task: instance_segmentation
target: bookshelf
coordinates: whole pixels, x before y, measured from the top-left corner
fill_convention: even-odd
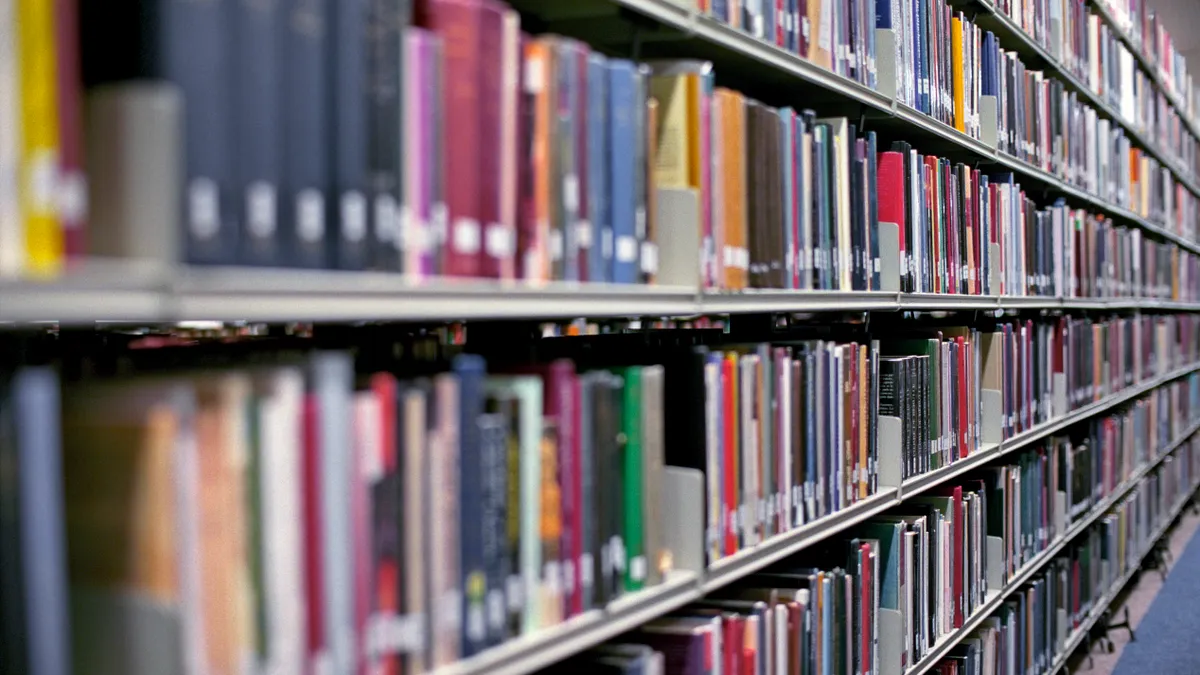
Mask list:
[[[1158,297],[1087,297],[921,293],[875,290],[853,291],[758,289],[724,292],[704,283],[624,284],[560,281],[531,282],[433,276],[418,280],[395,272],[194,265],[177,262],[174,250],[151,261],[82,257],[58,277],[42,280],[0,276],[0,339],[50,323],[62,331],[134,327],[153,329],[183,322],[215,322],[263,324],[335,324],[339,327],[377,323],[413,324],[417,330],[438,330],[446,324],[499,322],[503,327],[583,318],[612,321],[649,319],[672,318],[684,323],[697,319],[755,316],[772,320],[857,325],[891,314],[956,330],[959,325],[932,323],[960,312],[966,330],[997,320],[1017,317],[1047,319],[1076,312],[1096,319],[1130,315],[1136,319],[1161,313],[1200,313],[1200,301],[1162,299]],[[748,97],[759,96],[772,105],[809,105],[845,118],[902,135],[923,152],[1017,176],[1035,208],[1044,207],[1055,197],[1105,215],[1118,226],[1132,226],[1150,239],[1174,245],[1178,250],[1200,254],[1200,240],[1183,232],[1200,230],[1200,223],[1183,223],[1180,232],[1089,191],[1074,182],[998,149],[995,143],[963,133],[890,95],[838,74],[704,14],[681,0],[512,0],[512,5],[538,34],[560,28],[564,34],[585,40],[595,32],[629,29],[631,46],[596,45],[598,50],[638,59],[656,56],[710,60],[725,79],[746,82]],[[661,583],[629,592],[548,627],[517,635],[460,660],[429,670],[435,675],[524,675],[538,672],[737,585],[756,574],[855,530],[857,526],[938,493],[1004,459],[1013,459],[1061,432],[1067,432],[1200,372],[1200,362],[1167,370],[1159,362],[1155,375],[1130,384],[1122,381],[1114,393],[1040,422],[1000,442],[983,441],[949,464],[876,488],[867,497],[856,494],[848,505],[745,546],[714,561],[667,571]],[[982,603],[956,628],[941,637],[919,660],[893,675],[922,675],[932,671],[1014,595],[1041,573],[1080,536],[1102,521],[1111,510],[1135,492],[1184,447],[1190,451],[1200,432],[1200,421],[1194,421],[1155,456],[1143,464],[1038,553],[1030,558],[999,588],[991,588]],[[1067,90],[1108,119],[1195,198],[1200,197],[1197,176],[1156,143],[1150,131],[1140,128],[988,0],[967,0],[977,25],[994,31],[1002,45],[1065,84]],[[1068,638],[1058,658],[1041,675],[1055,675],[1136,569],[1136,565],[1105,592],[1084,621]],[[1093,8],[1131,51],[1158,91],[1168,92],[1163,77],[1120,28],[1101,3],[1093,2]],[[1148,541],[1160,539],[1200,484],[1188,485]],[[416,642],[424,630],[409,622],[392,626],[401,641]],[[1191,134],[1200,137],[1200,131],[1177,96],[1167,95]],[[1006,371],[1003,375],[1031,388],[1018,396],[1037,400],[1048,392],[1033,393],[1025,370],[1018,376]],[[1048,362],[1016,355],[1022,369],[1048,368]],[[1126,282],[1110,272],[1099,272],[1098,287]],[[769,330],[766,338],[746,332],[747,343],[774,345]],[[1153,352],[1158,343],[1142,345],[1142,332],[1123,347],[1142,346]],[[1118,330],[1143,328],[1130,324],[1111,333],[1114,344],[1125,338]],[[1163,344],[1179,339],[1172,324],[1170,335],[1163,329]],[[339,596],[336,608],[342,613],[354,603]],[[1147,355],[1114,357],[1142,365]],[[1076,355],[1060,345],[1056,356],[1073,360]],[[862,334],[869,340],[879,334],[865,330],[855,334],[855,350]],[[1080,330],[1108,331],[1109,326],[1088,324]],[[358,645],[336,644],[345,656]],[[338,569],[339,580],[350,581],[349,569]],[[1195,298],[1194,288],[1184,288],[1181,296]],[[686,512],[684,518],[703,519],[705,514]],[[841,347],[842,336],[834,336],[829,343]],[[668,519],[659,525],[679,525],[681,521]],[[6,371],[0,370],[0,386],[5,386]],[[665,429],[668,440],[680,429]],[[654,241],[660,249],[671,241]],[[1118,295],[1109,289],[1096,295]],[[1127,233],[1110,232],[1115,240]],[[1149,336],[1158,326],[1147,324]]]

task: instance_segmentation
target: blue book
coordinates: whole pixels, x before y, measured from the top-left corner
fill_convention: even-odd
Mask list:
[[[710,9],[710,14],[715,18],[725,23],[729,23],[728,8],[727,0],[713,0]]]
[[[280,111],[277,93],[280,26],[277,3],[265,3],[254,0],[236,0],[232,7],[233,20],[231,30],[233,49],[231,68],[234,148],[237,154],[231,198],[235,203],[235,215],[242,237],[238,251],[238,262],[247,265],[272,266],[282,262],[277,204],[281,146],[278,122]]]
[[[794,148],[797,144],[793,136],[793,122],[796,112],[791,108],[785,107],[778,111],[779,123],[781,131],[782,146],[780,156],[783,179],[783,220],[780,225],[784,231],[785,252],[783,257],[785,266],[784,288],[794,288],[797,268],[797,252],[796,220],[794,216],[794,210],[796,194],[795,185],[795,172],[793,168]]]
[[[775,4],[774,0],[760,0],[760,4],[759,9],[762,16],[763,33],[760,37],[771,44],[776,44],[776,23],[778,19],[775,9]]]
[[[403,46],[404,28],[408,22],[406,0],[368,0],[360,41],[365,45],[359,58],[365,58],[364,78],[365,90],[358,98],[365,97],[364,108],[368,142],[366,156],[369,235],[360,242],[364,249],[363,261],[371,268],[390,271],[400,270],[400,215],[402,203],[402,178],[403,158],[401,146],[404,137],[402,107],[403,79],[401,65],[405,50]]]
[[[330,0],[287,0],[283,5],[283,85],[282,118],[284,157],[281,185],[280,210],[290,264],[299,267],[323,267],[328,264],[326,240],[330,145],[326,138],[330,109],[336,107],[329,105],[329,79],[327,75],[330,42],[327,38],[330,15]]]
[[[368,206],[367,157],[369,138],[367,106],[370,93],[366,86],[368,11],[377,12],[376,6],[368,7],[368,3],[379,4],[374,0],[340,0],[335,3],[331,32],[332,80],[330,84],[331,115],[330,152],[332,156],[332,186],[326,209],[326,222],[337,230],[328,236],[333,248],[332,267],[357,271],[369,265],[370,210]]]
[[[484,508],[481,436],[479,420],[484,411],[486,366],[483,358],[473,354],[460,354],[453,359],[451,370],[459,379],[459,398],[458,407],[459,421],[460,485],[459,489],[460,563],[462,598],[462,652],[464,657],[473,656],[488,645],[486,624],[487,570],[485,565],[483,541]]]
[[[612,247],[613,261],[610,281],[617,283],[636,283],[638,276],[638,246],[636,234],[636,178],[637,174],[636,125],[641,116],[634,111],[638,94],[639,78],[636,66],[628,60],[610,60],[608,64],[609,75],[608,110],[609,138],[609,200],[612,224]]]
[[[587,140],[589,149],[588,158],[588,184],[589,213],[584,216],[590,220],[593,241],[588,250],[589,281],[598,282],[612,281],[612,243],[613,239],[609,187],[609,164],[608,83],[607,60],[603,55],[592,52],[588,55],[587,82]]]
[[[920,110],[927,115],[932,115],[932,105],[933,93],[931,89],[930,75],[929,24],[928,18],[929,6],[929,0],[915,0],[916,6],[915,21],[917,25],[915,27],[918,45],[917,50],[918,75],[921,85]]]

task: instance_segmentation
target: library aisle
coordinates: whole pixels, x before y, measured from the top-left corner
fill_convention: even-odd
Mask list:
[[[1121,604],[1126,608],[1138,639],[1131,642],[1127,632],[1118,630],[1110,633],[1115,649],[1112,655],[1095,651],[1093,668],[1077,668],[1077,672],[1087,672],[1092,675],[1133,675],[1150,672],[1156,675],[1183,675],[1200,672],[1200,633],[1196,629],[1200,622],[1200,567],[1200,539],[1194,536],[1200,524],[1200,516],[1190,509],[1184,515],[1169,539],[1171,556],[1168,575],[1165,581],[1154,571],[1145,572]],[[1122,609],[1113,614],[1119,617]]]

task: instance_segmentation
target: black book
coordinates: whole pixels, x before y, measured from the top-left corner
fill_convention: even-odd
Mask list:
[[[340,269],[355,270],[365,269],[369,265],[370,237],[370,209],[368,200],[367,153],[371,144],[367,106],[371,93],[366,73],[368,45],[374,45],[370,38],[374,27],[377,0],[339,0],[335,3],[330,34],[332,63],[331,82],[329,87],[331,132],[329,138],[332,161],[332,186],[326,209],[326,222],[337,229],[327,237],[333,245],[332,266]]]
[[[278,120],[280,113],[278,84],[281,25],[277,3],[252,0],[237,0],[233,3],[232,40],[234,61],[231,65],[232,97],[232,131],[236,156],[231,197],[235,201],[234,213],[243,236],[238,250],[238,263],[271,267],[282,262],[277,204],[281,149]]]

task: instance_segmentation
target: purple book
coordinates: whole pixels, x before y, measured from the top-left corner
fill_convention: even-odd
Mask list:
[[[405,120],[404,145],[409,151],[405,159],[405,205],[408,210],[403,220],[404,272],[414,278],[426,278],[437,274],[438,221],[444,217],[444,206],[438,206],[442,186],[441,167],[437,159],[441,130],[436,118],[436,100],[439,75],[438,65],[441,49],[441,38],[426,29],[409,27],[404,37],[405,60],[411,66],[406,75],[404,98],[409,104]]]

